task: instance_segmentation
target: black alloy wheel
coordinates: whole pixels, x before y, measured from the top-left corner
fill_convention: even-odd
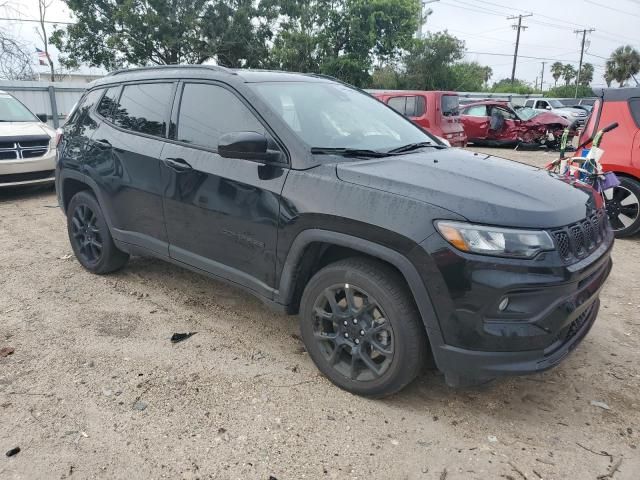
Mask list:
[[[306,285],[300,304],[300,326],[303,340],[310,356],[321,372],[336,385],[352,393],[375,398],[385,397],[401,390],[415,378],[425,364],[428,352],[428,341],[423,323],[408,285],[398,271],[386,264],[371,258],[352,257],[329,264],[316,273]]]
[[[323,291],[315,303],[314,310],[315,319],[313,327],[314,337],[325,359],[332,367],[343,375],[357,381],[368,381],[379,377],[387,371],[392,361],[394,353],[394,337],[393,330],[377,300],[363,290],[345,283],[331,286]]]
[[[605,204],[608,217],[612,228],[616,236],[620,238],[629,236],[635,234],[640,228],[640,184],[636,181],[627,177],[620,177],[620,185],[605,191]]]
[[[117,248],[112,237],[101,208],[95,196],[89,190],[83,190],[74,195],[67,207],[67,229],[70,242],[76,257],[83,267],[93,273],[104,274],[115,271],[123,267],[129,259],[129,255]]]
[[[96,214],[92,211],[90,207],[84,204],[79,204],[75,209],[72,215],[71,221],[72,233],[79,255],[83,261],[89,264],[97,263],[101,258],[103,250],[103,241],[99,229],[96,224],[97,220]]]

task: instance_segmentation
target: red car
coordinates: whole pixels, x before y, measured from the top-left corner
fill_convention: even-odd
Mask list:
[[[459,116],[459,98],[456,92],[436,91],[382,90],[370,90],[369,93],[407,117],[430,133],[447,140],[454,147],[466,147],[467,138]]]
[[[610,220],[617,237],[623,237],[635,234],[640,230],[640,88],[602,89],[595,103],[590,117],[580,139],[581,144],[600,129],[616,121],[620,126],[604,135],[600,147],[605,151],[600,161],[605,171],[615,172],[622,184],[604,193],[607,195],[607,208]]]
[[[556,146],[565,128],[570,125],[569,121],[551,112],[540,112],[528,107],[522,107],[515,110],[508,102],[494,101],[481,101],[467,104],[463,107],[461,113],[462,122],[469,141],[477,145],[499,146],[536,145],[543,145]],[[573,129],[571,137],[576,133]]]

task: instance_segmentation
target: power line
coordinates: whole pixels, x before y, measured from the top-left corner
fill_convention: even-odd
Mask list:
[[[42,22],[38,19],[28,19],[14,18],[0,17],[0,21],[6,21],[27,22],[31,22],[40,23]],[[51,21],[45,20],[41,23],[52,24],[70,25],[74,25],[77,23],[73,22],[57,21]]]
[[[518,19],[518,24],[513,26],[517,31],[516,41],[514,55],[512,71],[511,78],[511,84],[513,85],[515,81],[515,76],[519,45],[520,39],[521,30],[526,30],[527,27],[522,25],[522,19],[528,17],[532,16],[532,14],[523,15],[521,14],[517,16],[508,17],[507,20]]]
[[[640,17],[640,15],[623,10],[615,8],[611,6],[601,4],[592,0],[586,0],[586,2],[597,6],[622,13],[626,15],[632,15],[630,16]]]

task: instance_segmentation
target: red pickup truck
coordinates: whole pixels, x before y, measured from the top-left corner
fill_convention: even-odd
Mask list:
[[[467,138],[460,118],[458,93],[443,91],[379,90],[369,90],[370,94],[409,118],[414,122],[429,132],[448,141],[453,147],[465,147],[467,143]]]

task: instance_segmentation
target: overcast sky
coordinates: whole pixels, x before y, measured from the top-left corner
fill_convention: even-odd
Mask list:
[[[603,75],[605,60],[618,45],[629,44],[640,50],[640,0],[538,0],[534,1],[518,0],[439,0],[424,7],[433,10],[425,27],[425,33],[445,30],[465,41],[468,52],[466,58],[492,67],[494,74],[492,81],[510,77],[516,34],[512,27],[514,20],[506,20],[509,16],[533,13],[531,17],[523,18],[523,22],[528,28],[522,32],[516,76],[533,84],[540,75],[543,61],[547,62],[544,76],[546,88],[554,83],[549,70],[550,64],[557,60],[578,66],[581,37],[573,31],[592,27],[596,31],[588,35],[588,48],[584,59],[595,66],[594,86],[604,85]],[[41,47],[35,31],[36,23],[1,21],[0,28],[9,28],[29,42]],[[47,15],[49,20],[70,21],[71,17],[63,2],[59,0],[54,0]],[[8,0],[20,8],[22,18],[37,19],[37,0]],[[53,57],[55,62],[58,53],[54,50]]]

